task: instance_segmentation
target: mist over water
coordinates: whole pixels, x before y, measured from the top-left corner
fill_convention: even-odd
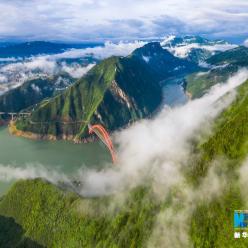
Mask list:
[[[74,177],[79,169],[90,167],[96,169],[106,165],[106,163],[110,162],[111,158],[105,146],[99,142],[86,144],[74,144],[70,142],[62,141],[50,142],[52,141],[38,141],[12,136],[8,132],[7,127],[2,127],[0,130],[0,178],[0,195],[4,194],[7,190],[16,180],[20,179],[42,177],[48,179],[53,182],[59,180],[61,174],[61,180],[63,180],[67,177],[73,180]]]
[[[71,186],[73,180],[82,182],[74,189],[84,197],[99,197],[119,193],[123,194],[137,186],[148,184],[159,201],[163,201],[175,188],[181,193],[173,196],[170,206],[157,214],[155,224],[148,242],[149,247],[185,247],[190,246],[189,234],[189,218],[200,200],[207,202],[221,194],[226,184],[226,179],[218,161],[212,165],[206,176],[195,189],[185,181],[184,169],[191,164],[189,162],[192,155],[193,141],[199,141],[202,136],[211,133],[212,124],[216,117],[236,99],[236,88],[248,79],[248,69],[242,69],[223,84],[215,85],[209,92],[201,98],[171,107],[167,105],[152,119],[142,120],[123,130],[115,133],[113,137],[117,150],[118,164],[112,165],[110,161],[110,157],[105,147],[98,144],[75,145],[62,142],[37,142],[9,136],[4,129],[0,129],[0,136],[5,137],[7,142],[1,142],[0,155],[1,159],[0,170],[0,181],[5,191],[14,180],[40,177],[56,184],[62,181]],[[8,148],[8,139],[22,146],[24,150],[20,150],[26,160],[32,156],[40,155],[39,162],[35,161],[33,156],[29,163],[21,160],[18,154],[18,150],[14,146],[15,156],[11,152],[12,143]],[[247,174],[247,163],[238,171],[241,175],[241,184],[245,182],[241,174]],[[4,154],[7,148],[11,154],[7,159]],[[176,211],[179,201],[182,207],[180,211]],[[30,143],[25,154],[24,144]],[[51,163],[44,163],[44,159],[51,159]],[[17,160],[10,163],[10,156]]]
[[[83,195],[97,195],[113,193],[117,190],[121,190],[134,187],[145,182],[148,176],[156,182],[160,182],[167,191],[172,186],[183,180],[183,176],[181,172],[182,168],[187,165],[187,162],[191,154],[192,146],[192,140],[200,138],[203,133],[208,133],[211,129],[211,123],[235,98],[236,94],[234,89],[245,81],[248,77],[248,70],[241,70],[224,84],[217,85],[212,88],[210,92],[201,98],[190,101],[184,105],[171,108],[167,106],[153,119],[140,121],[128,128],[115,134],[115,139],[118,149],[118,165],[113,169],[109,169],[101,171],[88,171],[82,179],[84,187],[80,190]]]
[[[211,124],[215,117],[235,99],[235,88],[244,82],[248,77],[248,70],[241,70],[224,84],[218,85],[212,88],[210,92],[201,98],[188,102],[183,105],[171,107],[167,105],[164,108],[157,116],[149,120],[141,120],[130,127],[114,134],[114,140],[117,148],[118,162],[116,166],[111,165],[110,161],[110,157],[106,148],[100,143],[76,145],[71,143],[63,142],[32,141],[21,138],[17,138],[8,134],[6,129],[0,129],[1,143],[0,155],[1,159],[0,170],[2,174],[0,181],[11,181],[22,178],[28,178],[43,177],[53,182],[57,182],[61,172],[61,180],[65,180],[69,181],[72,178],[82,182],[82,187],[77,189],[79,193],[85,196],[98,196],[105,195],[124,190],[129,189],[145,182],[147,178],[153,179],[154,185],[159,184],[163,187],[157,187],[167,192],[175,185],[184,180],[181,171],[184,166],[186,166],[192,150],[192,140],[201,138],[201,134],[211,131]],[[42,168],[46,169],[42,174]],[[56,175],[52,177],[47,174]]]

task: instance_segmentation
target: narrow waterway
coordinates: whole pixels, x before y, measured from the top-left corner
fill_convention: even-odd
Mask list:
[[[45,168],[61,172],[67,175],[74,175],[80,167],[87,167],[96,168],[102,166],[107,162],[111,162],[111,158],[106,148],[102,143],[98,142],[86,144],[73,144],[72,142],[60,141],[45,141],[31,140],[19,137],[16,137],[9,134],[7,127],[1,127],[0,130],[0,195],[2,195],[10,186],[15,180],[9,180],[9,175],[6,169],[1,172],[1,168],[5,167],[19,169],[28,168],[32,167],[33,168],[41,166]],[[22,172],[17,170],[15,177],[18,178]]]
[[[111,157],[106,147],[100,142],[84,144],[73,144],[72,142],[60,141],[47,141],[31,140],[19,137],[16,137],[9,134],[7,127],[0,127],[0,195],[3,195],[16,180],[22,177],[23,169],[25,169],[26,176],[28,173],[28,168],[34,168],[42,166],[44,168],[71,176],[75,175],[79,169],[83,167],[92,168],[99,168],[107,164],[107,162],[111,162]],[[168,105],[172,107],[186,103],[187,99],[182,86],[182,79],[172,79],[163,82],[163,94],[164,96],[163,105]],[[15,175],[9,176],[13,172],[13,168],[15,172]]]

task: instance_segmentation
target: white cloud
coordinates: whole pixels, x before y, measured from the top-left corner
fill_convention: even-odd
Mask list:
[[[94,64],[90,64],[86,66],[83,67],[78,64],[76,64],[70,65],[70,66],[65,63],[63,63],[62,66],[62,71],[64,71],[71,75],[74,78],[80,78],[84,75],[92,68],[96,65]]]
[[[37,92],[38,93],[40,93],[40,88],[37,86],[33,84],[31,86],[33,90]]]
[[[18,60],[18,58],[10,57],[8,58],[0,58],[0,62],[14,62]]]
[[[2,18],[0,26],[0,35],[3,37],[27,37],[31,39],[68,39],[75,40],[103,38],[129,38],[153,36],[161,36],[171,31],[187,33],[203,33],[212,34],[216,36],[237,35],[247,35],[247,30],[246,25],[248,16],[247,14],[248,4],[246,0],[239,0],[235,1],[227,0],[211,1],[213,0],[202,0],[200,6],[198,2],[191,0],[161,0],[153,1],[147,0],[127,1],[105,0],[106,1],[96,0],[89,1],[81,0],[72,1],[64,0],[56,0],[52,1],[46,0],[28,0],[24,2],[17,0],[8,1],[4,0],[0,4],[0,9],[2,14]]]
[[[86,169],[78,171],[74,177],[83,184],[76,190],[84,196],[101,196],[127,190],[138,185],[144,184],[148,181],[151,182],[153,191],[159,200],[164,200],[172,190],[177,193],[172,195],[170,206],[164,209],[156,216],[157,218],[152,234],[149,240],[149,247],[159,247],[163,245],[167,247],[186,247],[190,244],[188,236],[189,226],[188,222],[192,213],[199,202],[207,202],[221,194],[226,185],[225,169],[221,166],[223,163],[216,161],[210,168],[207,175],[201,182],[199,187],[192,187],[186,183],[183,172],[186,166],[190,166],[189,162],[192,155],[192,141],[197,139],[211,129],[211,122],[234,100],[236,95],[235,88],[242,84],[248,77],[248,69],[242,69],[224,84],[217,85],[210,90],[210,92],[201,98],[190,101],[182,106],[171,108],[166,108],[153,119],[149,120],[143,120],[120,132],[116,133],[115,138],[118,148],[118,164],[114,167],[110,167],[100,170]],[[58,172],[35,166],[22,168],[0,165],[0,181],[8,181],[18,179],[42,177],[52,182],[64,181],[70,184],[68,177]],[[240,171],[241,181],[245,188],[248,168],[246,163]],[[177,208],[180,204],[181,208]]]
[[[200,49],[198,48],[204,49],[212,53],[213,54],[217,51],[224,51],[237,47],[237,45],[233,44],[227,44],[229,43],[223,44],[205,45],[201,45],[197,43],[193,43],[189,44],[182,44],[179,46],[172,47],[166,48],[177,57],[186,58],[193,48],[194,49]]]
[[[122,41],[118,43],[106,42],[105,42],[104,46],[99,46],[91,48],[79,49],[72,49],[63,53],[58,54],[51,56],[56,59],[69,58],[82,58],[86,56],[91,56],[98,59],[104,59],[114,55],[117,56],[126,56],[130,54],[131,52],[137,48],[144,46],[146,42],[139,41],[129,42],[122,42]]]
[[[189,39],[185,39],[180,43],[173,46],[172,47],[171,43],[175,38],[175,36],[170,35],[164,39],[161,43],[162,46],[176,56],[182,58],[186,58],[190,52],[194,49],[204,49],[212,53],[213,55],[216,51],[220,51],[223,52],[230,49],[237,47],[237,45],[228,43],[223,41],[209,41],[203,44],[192,41]]]
[[[51,170],[43,166],[38,164],[34,165],[28,165],[25,167],[15,167],[12,165],[4,165],[0,164],[0,181],[7,182],[9,182],[14,180],[25,179],[29,179],[42,178],[50,181],[51,182],[57,183],[61,181],[65,181],[66,183],[70,183],[67,176],[63,175],[60,171]]]
[[[244,42],[244,44],[247,48],[248,46],[248,40],[247,38]]]
[[[35,57],[30,59],[19,62],[7,64],[0,67],[0,78],[3,78],[4,80],[2,83],[0,90],[0,94],[2,94],[7,91],[11,89],[19,86],[23,84],[26,80],[35,78],[39,76],[53,75],[58,72],[58,68],[55,61],[50,61],[48,60],[44,57]]]
[[[3,75],[0,74],[0,84],[3,83],[7,83],[7,77]]]
[[[50,74],[54,74],[56,69],[56,65],[54,61],[50,61],[48,60],[44,57],[35,57],[30,60],[22,62],[13,63],[3,66],[0,70],[2,73],[6,72],[10,73],[14,73],[18,71],[27,72],[25,71],[39,70],[44,72],[45,73]]]
[[[106,188],[110,192],[122,187],[127,186],[131,187],[142,182],[147,175],[151,176],[168,190],[172,186],[180,181],[182,176],[179,172],[181,168],[187,160],[191,151],[191,140],[196,137],[205,129],[209,128],[209,123],[233,100],[235,95],[231,94],[222,99],[224,95],[245,81],[248,77],[248,70],[241,70],[225,84],[217,85],[208,94],[201,98],[189,102],[183,106],[171,109],[165,108],[154,120],[143,120],[124,130],[116,135],[116,141],[118,145],[118,165],[116,169],[112,171],[106,170],[99,173],[92,171],[84,174],[83,179],[84,185],[81,194],[95,194],[102,193]],[[97,184],[93,183],[97,180]]]
[[[92,48],[76,49],[71,49],[62,53],[57,54],[53,55],[47,55],[31,57],[27,59],[22,60],[20,59],[16,62],[11,63],[0,66],[0,83],[3,83],[0,87],[0,94],[2,94],[10,89],[17,87],[24,83],[26,80],[42,76],[48,76],[57,74],[61,72],[66,72],[74,78],[79,78],[86,74],[95,64],[93,63],[86,65],[82,66],[80,61],[69,64],[63,60],[70,59],[85,59],[89,57],[97,59],[103,59],[112,56],[125,56],[130,54],[134,50],[146,44],[146,42],[138,41],[134,41],[132,42],[121,42],[117,43],[107,42],[102,46],[97,46]],[[10,61],[12,62],[12,57]]]
[[[246,159],[243,163],[241,167],[239,168],[238,173],[240,181],[240,185],[241,193],[245,202],[245,203],[248,207],[248,190],[246,186],[247,184],[248,168],[248,158],[246,158]]]

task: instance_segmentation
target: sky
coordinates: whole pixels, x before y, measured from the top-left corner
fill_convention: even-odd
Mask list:
[[[241,42],[248,38],[248,0],[242,0],[152,0],[62,0],[0,0],[1,19],[0,26],[0,40],[58,40],[69,41],[102,40],[124,40],[161,37],[171,34],[177,35],[198,34],[211,38],[224,38],[231,41],[237,41]]]

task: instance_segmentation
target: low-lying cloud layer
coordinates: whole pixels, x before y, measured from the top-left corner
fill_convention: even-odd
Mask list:
[[[135,124],[129,128],[121,132],[116,134],[115,140],[118,147],[118,165],[116,170],[109,170],[98,172],[89,172],[85,174],[84,183],[82,190],[82,194],[96,194],[107,193],[123,187],[136,185],[143,181],[146,176],[151,176],[162,184],[167,188],[180,180],[182,175],[180,171],[190,156],[192,145],[192,139],[197,139],[202,132],[209,130],[211,122],[219,113],[233,101],[235,97],[235,93],[234,89],[248,78],[248,71],[245,69],[240,71],[234,76],[229,79],[226,84],[217,85],[211,89],[211,91],[203,97],[189,102],[185,105],[173,108],[166,108],[157,116],[151,120],[143,120]],[[224,97],[228,92],[231,92]]]
[[[76,78],[80,78],[88,72],[95,64],[92,60],[101,60],[111,56],[125,56],[129,55],[132,51],[144,45],[146,43],[144,42],[133,41],[135,42],[123,42],[115,43],[107,42],[102,46],[97,46],[92,48],[76,49],[71,49],[62,53],[53,55],[45,55],[32,57],[24,59],[18,58],[5,58],[1,61],[6,63],[0,66],[0,94],[2,94],[10,89],[17,87],[24,83],[26,80],[31,79],[38,77],[45,76],[51,76],[60,74],[64,72],[68,73],[71,77]],[[66,60],[73,60],[73,62],[69,62]]]
[[[9,90],[22,85],[25,81],[36,78],[41,77],[45,77],[50,76],[59,75],[65,72],[69,74],[72,78],[78,78],[82,77],[86,72],[92,68],[95,64],[92,63],[85,66],[83,66],[78,63],[67,64],[66,62],[60,63],[55,60],[43,56],[35,57],[21,61],[4,65],[0,69],[0,94],[2,94]]]
[[[0,82],[0,94],[2,94],[10,89],[17,87],[24,83],[26,80],[44,76],[51,76],[60,74],[65,72],[75,79],[79,78],[86,74],[99,60],[102,60],[111,56],[126,56],[132,53],[136,49],[144,46],[147,42],[143,41],[121,42],[123,41],[117,43],[107,42],[103,45],[99,45],[94,47],[89,47],[81,49],[70,49],[64,52],[58,54],[33,56],[28,58],[0,58]],[[183,43],[176,46],[170,46],[170,43],[176,36],[169,36],[160,42],[162,46],[163,46],[176,56],[183,58],[187,57],[189,53],[192,49],[201,48],[213,53],[216,51],[224,51],[236,47],[237,45],[222,42],[221,44],[209,42],[209,44],[201,45],[197,43]],[[200,66],[204,66],[202,62]]]
[[[33,165],[28,165],[25,167],[19,167],[11,165],[4,165],[0,164],[0,181],[7,182],[13,181],[21,179],[28,179],[43,178],[49,181],[55,183],[62,182],[70,183],[70,181],[68,177],[61,172],[60,171],[50,170],[47,168],[39,164]]]
[[[53,56],[53,58],[59,59],[68,58],[83,58],[87,56],[91,56],[97,59],[103,59],[107,58],[111,56],[126,56],[130,54],[131,52],[137,48],[144,46],[147,42],[142,41],[126,42],[122,42],[122,41],[118,43],[106,42],[103,46],[99,46],[91,48],[79,49],[72,49],[63,53],[59,54]]]
[[[206,45],[200,45],[196,43],[191,43],[193,44],[187,44],[175,47],[168,48],[168,50],[176,56],[183,58],[186,58],[190,52],[194,49],[204,49],[208,51],[209,51],[213,56],[216,51],[224,51],[237,47],[237,45],[231,44],[224,44]]]
[[[236,95],[235,88],[242,84],[248,77],[248,69],[241,69],[224,84],[215,85],[209,92],[201,98],[190,101],[184,105],[171,108],[167,106],[154,118],[137,122],[130,127],[114,134],[114,139],[117,146],[118,160],[117,166],[99,170],[84,169],[77,173],[82,183],[82,187],[79,192],[83,195],[98,195],[111,194],[127,187],[131,188],[143,183],[145,178],[152,178],[154,182],[163,185],[166,190],[179,182],[183,182],[183,175],[181,171],[187,163],[192,151],[192,141],[196,141],[203,135],[208,134],[211,129],[211,123],[219,114],[226,107],[234,100]],[[42,177],[48,177],[46,172],[42,174],[42,167],[34,168],[29,167],[8,172],[11,168],[9,165],[6,170],[2,166],[0,171],[2,175],[1,179],[27,178]],[[27,171],[31,171],[30,175]]]
[[[182,58],[186,58],[192,50],[197,49],[203,49],[211,53],[211,55],[214,55],[216,51],[218,51],[222,52],[237,47],[237,45],[235,44],[231,44],[222,40],[212,41],[208,40],[204,40],[206,41],[202,43],[197,42],[194,37],[186,37],[182,42],[178,44],[173,46],[171,43],[173,42],[176,37],[177,36],[169,35],[161,42],[162,47],[163,46],[169,51],[176,56]]]
[[[242,69],[228,80],[225,84],[216,85],[205,95],[202,98],[190,101],[184,105],[172,108],[166,107],[155,118],[148,120],[143,120],[122,131],[115,134],[115,139],[118,149],[118,163],[116,167],[108,166],[104,169],[99,170],[83,169],[77,172],[75,178],[81,182],[81,186],[76,187],[77,192],[84,196],[99,196],[113,194],[119,192],[125,192],[136,186],[145,184],[150,181],[154,193],[158,200],[163,200],[176,189],[178,193],[173,195],[170,206],[166,208],[159,213],[151,236],[149,240],[149,247],[159,247],[162,245],[166,247],[184,247],[191,246],[188,235],[189,229],[189,219],[197,204],[201,201],[207,202],[221,194],[226,184],[225,172],[218,161],[213,162],[207,175],[200,183],[199,187],[193,187],[186,182],[184,174],[185,167],[190,166],[190,158],[192,154],[193,141],[197,141],[204,135],[208,135],[211,130],[211,125],[214,119],[228,106],[232,103],[236,96],[235,88],[242,84],[248,77],[248,69]],[[0,181],[7,181],[15,179],[43,177],[52,182],[57,183],[61,181],[65,181],[71,185],[69,177],[59,172],[49,170],[39,167],[14,168],[10,166],[0,165]],[[240,170],[241,180],[241,184],[245,184],[245,178],[242,176],[247,174],[247,163]]]
[[[244,44],[247,48],[248,46],[248,40],[247,38],[244,42]]]

